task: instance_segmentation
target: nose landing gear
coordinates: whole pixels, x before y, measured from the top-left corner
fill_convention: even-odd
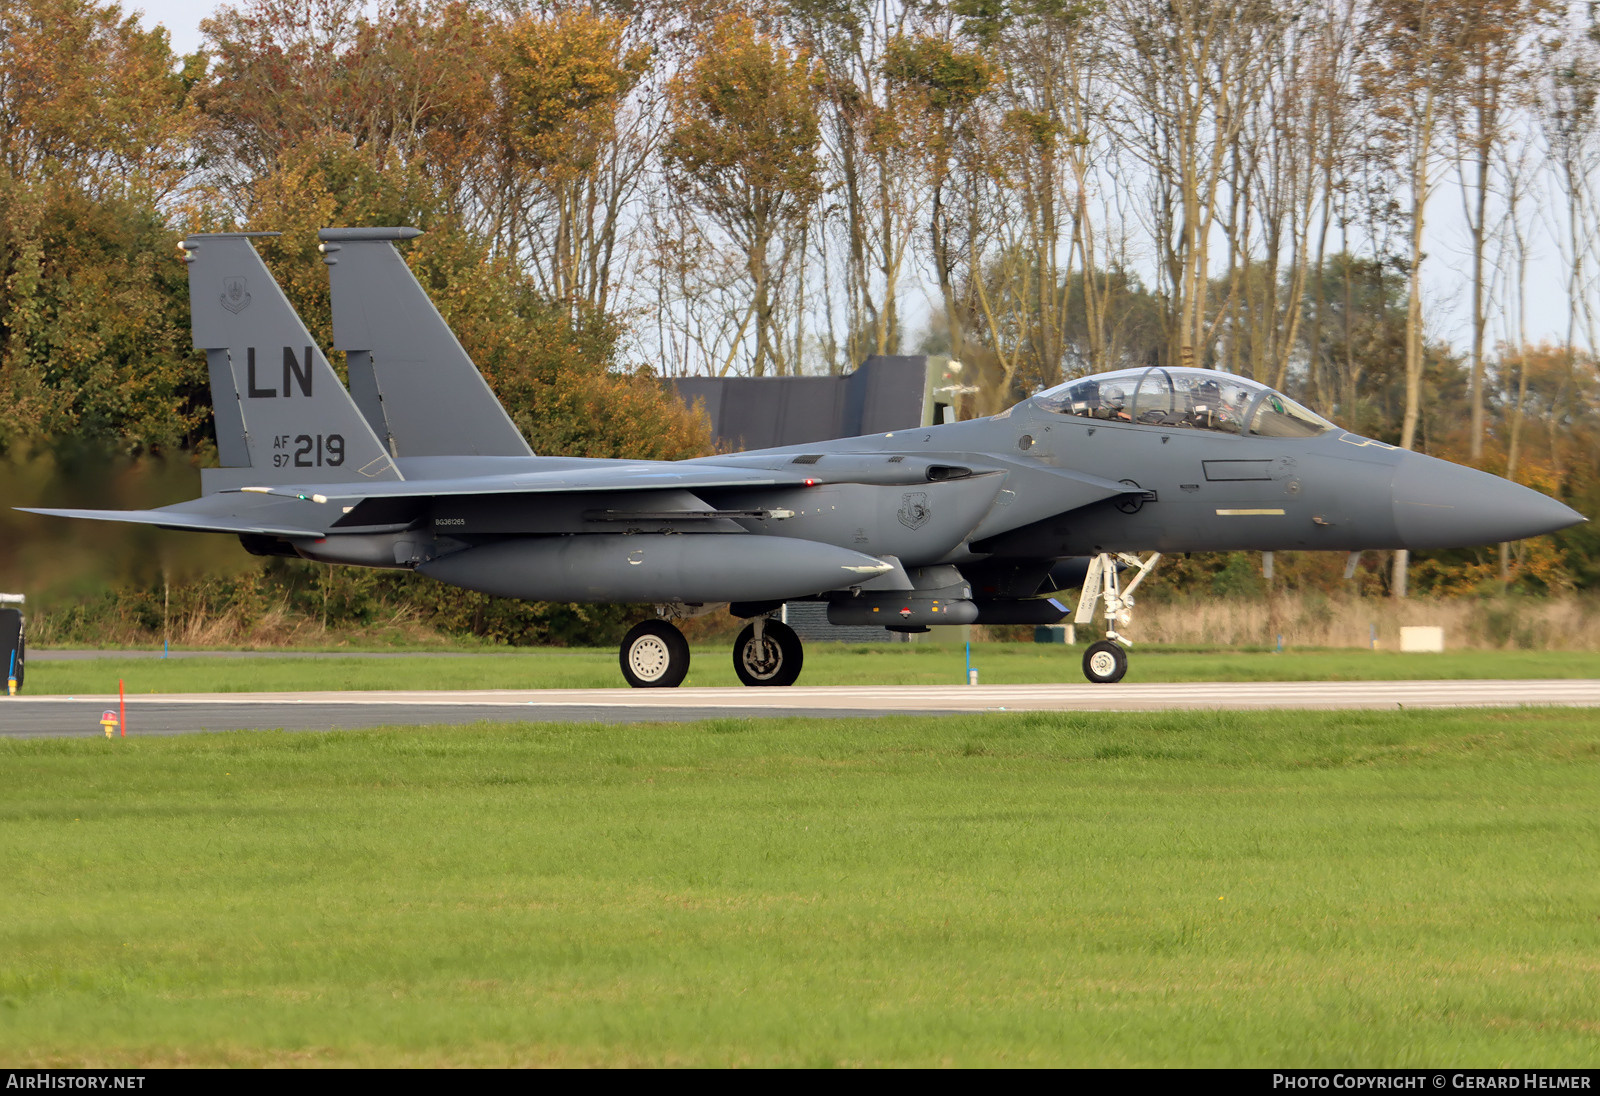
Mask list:
[[[1089,624],[1094,620],[1096,601],[1103,601],[1106,639],[1090,644],[1083,657],[1083,671],[1088,682],[1109,684],[1120,681],[1126,673],[1128,660],[1124,647],[1131,646],[1132,641],[1118,632],[1117,627],[1130,624],[1134,604],[1133,591],[1161,560],[1161,553],[1153,553],[1147,561],[1126,553],[1101,553],[1091,558],[1074,618],[1077,625]],[[1136,571],[1130,581],[1123,585],[1118,570],[1118,562]]]

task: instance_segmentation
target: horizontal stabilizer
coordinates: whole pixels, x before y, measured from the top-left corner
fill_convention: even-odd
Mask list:
[[[173,530],[241,534],[254,534],[283,537],[319,537],[324,534],[321,530],[275,523],[266,523],[229,515],[210,515],[178,510],[163,509],[136,511],[73,509],[16,508],[27,512],[41,515],[147,525]]]

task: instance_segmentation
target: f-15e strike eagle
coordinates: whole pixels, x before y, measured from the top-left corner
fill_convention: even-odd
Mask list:
[[[1506,480],[1347,432],[1274,390],[1239,376],[1201,369],[1135,368],[1069,381],[988,418],[789,447],[673,462],[535,456],[392,244],[420,234],[415,228],[330,228],[319,233],[331,280],[335,347],[348,353],[348,392],[259,258],[248,233],[192,235],[180,245],[189,269],[194,347],[206,351],[222,468],[204,471],[202,498],[146,512],[40,509],[36,513],[237,535],[249,551],[359,566],[410,569],[445,583],[520,600],[657,604],[659,618],[636,625],[621,644],[621,672],[633,687],[673,687],[685,680],[691,652],[672,620],[723,604],[748,623],[734,643],[734,668],[745,685],[792,685],[802,669],[802,643],[774,614],[787,601],[826,601],[829,622],[918,632],[933,624],[1055,624],[1068,612],[1052,595],[1081,586],[1075,620],[1088,625],[1101,605],[1107,638],[1088,647],[1083,671],[1095,683],[1122,678],[1133,590],[1165,552],[1429,549],[1489,544],[1548,533],[1587,519],[1556,500]]]

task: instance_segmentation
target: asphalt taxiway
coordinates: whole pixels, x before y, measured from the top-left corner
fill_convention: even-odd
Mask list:
[[[712,718],[851,717],[998,711],[1164,711],[1168,710],[1361,709],[1551,706],[1600,708],[1600,679],[1533,679],[1329,682],[1232,682],[952,686],[799,686],[782,689],[727,688],[349,692],[134,695],[126,702],[129,734],[166,734],[253,729],[322,730],[401,725],[495,722],[673,722]],[[100,713],[118,706],[113,696],[23,696],[0,699],[0,737],[65,737],[101,734]]]

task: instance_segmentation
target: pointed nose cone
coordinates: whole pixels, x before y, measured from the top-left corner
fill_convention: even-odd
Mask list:
[[[1392,480],[1396,529],[1405,548],[1424,549],[1471,547],[1527,538],[1553,532],[1587,520],[1584,516],[1549,496],[1494,475],[1419,454],[1404,453]]]

